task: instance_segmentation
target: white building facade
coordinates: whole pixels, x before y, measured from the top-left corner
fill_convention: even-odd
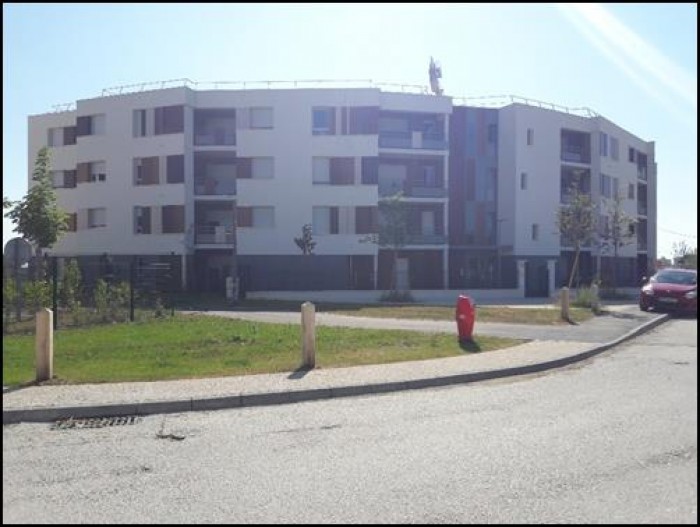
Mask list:
[[[158,262],[170,264],[179,285],[193,290],[223,292],[226,276],[238,277],[241,291],[388,289],[391,285],[393,253],[370,239],[380,230],[379,201],[400,191],[406,206],[407,243],[397,254],[399,289],[519,288],[527,296],[549,295],[565,274],[570,256],[555,229],[556,211],[565,198],[562,189],[576,170],[588,180],[594,202],[601,204],[619,190],[626,210],[638,219],[633,242],[620,250],[624,274],[631,282],[655,260],[656,174],[653,143],[644,142],[601,117],[583,117],[517,103],[491,110],[454,105],[450,97],[382,91],[378,88],[221,90],[204,91],[181,87],[78,100],[74,111],[29,116],[29,182],[38,150],[48,145],[59,205],[71,214],[70,231],[48,252],[55,257],[78,257],[80,262],[121,261]],[[305,224],[313,225],[314,255],[304,255],[296,242]],[[605,259],[587,247],[582,279],[589,279]]]

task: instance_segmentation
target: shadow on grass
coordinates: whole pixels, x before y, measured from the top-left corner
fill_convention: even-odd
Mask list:
[[[16,391],[22,389],[30,387],[40,385],[36,380],[31,380],[33,381],[28,381],[17,384],[7,386],[3,385],[3,393],[8,393]]]
[[[459,340],[459,346],[463,351],[472,353],[479,352],[482,350],[479,344],[472,340]]]

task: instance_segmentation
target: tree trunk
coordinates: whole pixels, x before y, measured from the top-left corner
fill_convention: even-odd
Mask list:
[[[578,264],[580,250],[580,246],[576,246],[576,250],[574,262],[572,268],[570,275],[568,284],[568,288],[571,289],[573,282],[574,277],[576,273]]]

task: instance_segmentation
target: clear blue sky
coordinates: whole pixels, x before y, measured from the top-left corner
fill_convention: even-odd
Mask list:
[[[511,5],[423,4],[3,4],[3,194],[17,201],[27,191],[27,115],[50,112],[53,105],[101,95],[102,88],[151,81],[186,78],[196,81],[354,79],[428,85],[428,60],[433,56],[442,64],[444,94],[457,97],[512,94],[572,107],[587,106],[644,140],[655,140],[658,169],[658,256],[671,256],[672,243],[683,240],[694,248],[697,243],[697,4],[515,4]],[[3,220],[3,244],[13,235],[9,221]]]

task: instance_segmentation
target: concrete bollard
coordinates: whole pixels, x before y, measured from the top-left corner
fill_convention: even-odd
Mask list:
[[[302,344],[302,368],[313,369],[315,366],[315,305],[310,302],[306,302],[301,305],[301,316],[302,332],[301,336]]]
[[[599,286],[595,283],[591,285],[592,301],[592,311],[597,314],[599,313],[600,309]]]
[[[53,378],[53,315],[51,310],[44,308],[36,313],[36,335],[35,340],[36,380],[40,382]]]
[[[569,288],[565,286],[566,287],[562,287],[560,296],[561,302],[561,317],[565,320],[569,320]]]

